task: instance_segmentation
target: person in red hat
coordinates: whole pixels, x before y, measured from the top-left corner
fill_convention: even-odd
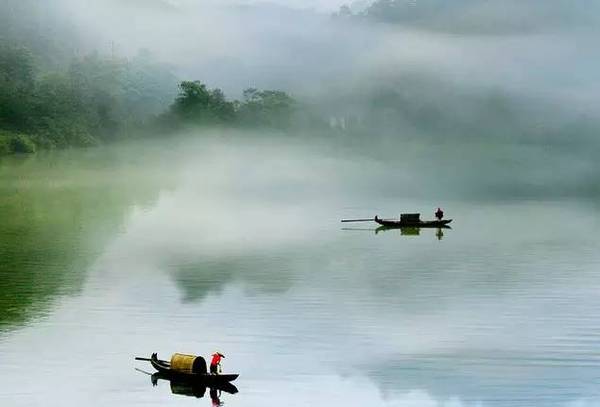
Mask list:
[[[215,375],[219,374],[221,365],[221,359],[226,357],[224,355],[218,352],[214,352],[216,353],[212,354],[212,359],[210,365],[210,373]]]

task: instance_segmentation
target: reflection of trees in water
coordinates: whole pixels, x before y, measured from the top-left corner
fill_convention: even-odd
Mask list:
[[[234,258],[198,260],[194,260],[172,267],[172,275],[184,297],[184,302],[191,302],[203,300],[207,295],[221,292],[226,286],[237,281],[243,282],[245,286],[263,293],[270,293],[284,292],[292,286],[293,280],[289,269],[282,269],[280,262],[267,257],[241,256]]]
[[[367,335],[381,336],[385,347],[403,331],[407,337],[406,348],[400,336],[396,348],[400,354],[389,354],[381,363],[375,358],[368,358],[368,364],[345,363],[345,368],[363,372],[386,393],[400,394],[423,389],[438,401],[457,397],[464,401],[503,400],[499,405],[510,405],[510,399],[534,400],[536,389],[544,386],[544,381],[556,379],[563,369],[575,392],[592,395],[591,384],[597,376],[597,367],[563,366],[535,349],[525,334],[510,331],[512,327],[534,329],[541,337],[557,332],[557,321],[540,322],[538,311],[546,311],[550,315],[563,306],[552,307],[534,297],[550,285],[564,282],[564,269],[556,268],[534,277],[532,269],[553,250],[541,245],[539,256],[530,257],[532,247],[494,241],[497,252],[486,252],[487,245],[475,236],[457,245],[439,245],[434,237],[429,244],[420,244],[423,240],[403,239],[394,234],[359,233],[364,251],[349,251],[347,244],[320,244],[263,256],[242,256],[222,262],[198,261],[193,265],[173,269],[173,277],[188,301],[200,300],[210,293],[220,291],[230,283],[252,284],[257,293],[284,292],[300,281],[313,295],[326,295],[330,301],[320,303],[325,307],[307,311],[318,313],[316,319],[336,314],[335,324],[348,325],[360,336],[364,327]],[[559,382],[542,391],[544,398],[559,397]],[[314,342],[331,340],[330,332],[323,331]],[[419,356],[421,335],[424,349],[431,345],[431,352]],[[529,289],[534,298],[521,297]],[[585,378],[585,383],[577,384],[577,377]],[[502,320],[493,321],[499,314]],[[302,290],[292,295],[303,295]]]
[[[560,366],[542,356],[534,360],[526,353],[505,353],[497,352],[485,355],[474,353],[468,354],[444,355],[425,355],[421,358],[413,356],[406,359],[393,359],[383,363],[362,367],[366,375],[386,394],[392,399],[394,395],[410,393],[421,389],[438,402],[456,399],[466,404],[479,403],[497,406],[530,405],[566,405],[574,401],[575,395],[582,398],[597,395],[597,367],[568,365]]]
[[[126,154],[115,154],[111,149],[97,149],[93,152],[83,151],[52,153],[37,157],[4,159],[0,164],[0,277],[3,286],[0,292],[0,331],[10,329],[25,323],[28,319],[45,314],[51,303],[57,296],[74,294],[81,290],[85,277],[85,271],[100,253],[105,243],[125,221],[130,207],[134,205],[144,205],[155,200],[160,189],[151,182],[140,182],[143,168],[133,168],[127,165]]]
[[[256,252],[245,255],[210,257],[206,256],[170,258],[168,269],[186,302],[200,301],[210,294],[219,293],[228,285],[239,283],[250,289],[249,293],[283,293],[298,283],[323,291],[332,291],[334,295],[351,295],[381,303],[384,308],[421,314],[460,304],[469,299],[488,298],[497,301],[510,297],[514,290],[525,285],[543,283],[531,275],[531,267],[535,266],[536,258],[530,255],[531,248],[526,246],[513,246],[508,238],[504,247],[502,242],[489,243],[466,240],[458,246],[439,244],[433,228],[427,244],[411,245],[406,243],[426,241],[412,236],[401,237],[401,230],[384,233],[364,233],[364,251],[350,251],[344,244],[318,241],[293,248]],[[549,268],[543,276],[549,283],[563,271]],[[552,248],[539,247],[539,259],[551,255]],[[450,233],[442,242],[454,242]]]

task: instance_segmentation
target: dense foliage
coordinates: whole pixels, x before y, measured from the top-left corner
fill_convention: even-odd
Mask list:
[[[299,113],[297,101],[283,91],[267,90],[262,91],[252,88],[246,89],[243,93],[244,97],[242,101],[236,100],[232,101],[228,100],[220,89],[210,89],[204,84],[198,81],[184,81],[179,85],[180,93],[168,112],[161,117],[163,122],[172,126],[189,125],[223,125],[247,128],[265,128],[284,129],[289,128],[299,123]]]
[[[24,152],[32,149],[27,147],[11,148],[11,146],[36,145],[46,147],[87,146],[119,137],[145,122],[151,116],[159,113],[172,97],[176,81],[166,68],[153,61],[147,53],[141,53],[131,60],[107,58],[94,54],[75,60],[63,71],[40,72],[33,54],[22,46],[3,43],[0,47],[0,131],[0,151]]]
[[[239,104],[238,109],[239,121],[245,125],[280,128],[286,128],[295,124],[294,120],[297,106],[297,102],[284,92],[280,91],[260,91],[253,88],[249,88],[244,91],[244,102]]]
[[[54,10],[51,5],[33,0],[8,0],[0,4],[0,154],[33,152],[40,148],[62,148],[70,146],[87,146],[124,138],[136,133],[151,134],[153,130],[166,131],[189,125],[217,125],[286,128],[292,124],[296,103],[285,92],[247,90],[242,101],[228,100],[220,89],[210,89],[203,83],[196,81],[183,81],[177,86],[178,80],[169,67],[156,61],[148,51],[141,51],[134,57],[125,59],[114,55],[106,56],[85,49],[93,49],[77,27],[71,24],[66,16]]]
[[[66,70],[40,73],[33,53],[21,46],[3,43],[0,47],[0,154],[36,151],[36,146],[46,148],[92,145],[124,137],[140,129],[149,134],[151,129],[170,130],[186,125],[221,125],[251,127],[289,128],[292,124],[297,104],[286,92],[251,89],[244,91],[244,101],[229,101],[220,89],[210,89],[200,81],[184,81],[179,84],[179,95],[175,97],[176,80],[167,68],[155,62],[147,52],[142,52],[136,57],[129,60],[102,57],[96,54],[73,60]]]

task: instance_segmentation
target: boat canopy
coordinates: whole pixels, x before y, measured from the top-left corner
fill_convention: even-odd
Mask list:
[[[401,222],[419,222],[420,220],[420,214],[418,213],[409,213],[405,214],[401,214],[400,217]]]
[[[207,367],[206,362],[204,358],[200,356],[190,355],[176,353],[172,355],[170,365],[171,369],[175,371],[180,373],[193,374],[207,374]]]

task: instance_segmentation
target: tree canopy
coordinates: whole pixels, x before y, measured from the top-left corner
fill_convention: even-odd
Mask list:
[[[167,114],[163,116],[163,121],[173,125],[223,125],[248,128],[266,128],[285,129],[294,125],[293,119],[296,112],[297,104],[293,98],[285,92],[276,90],[260,90],[253,88],[246,89],[243,93],[243,100],[228,100],[220,88],[211,89],[205,84],[199,81],[182,81],[179,86],[179,93]]]

